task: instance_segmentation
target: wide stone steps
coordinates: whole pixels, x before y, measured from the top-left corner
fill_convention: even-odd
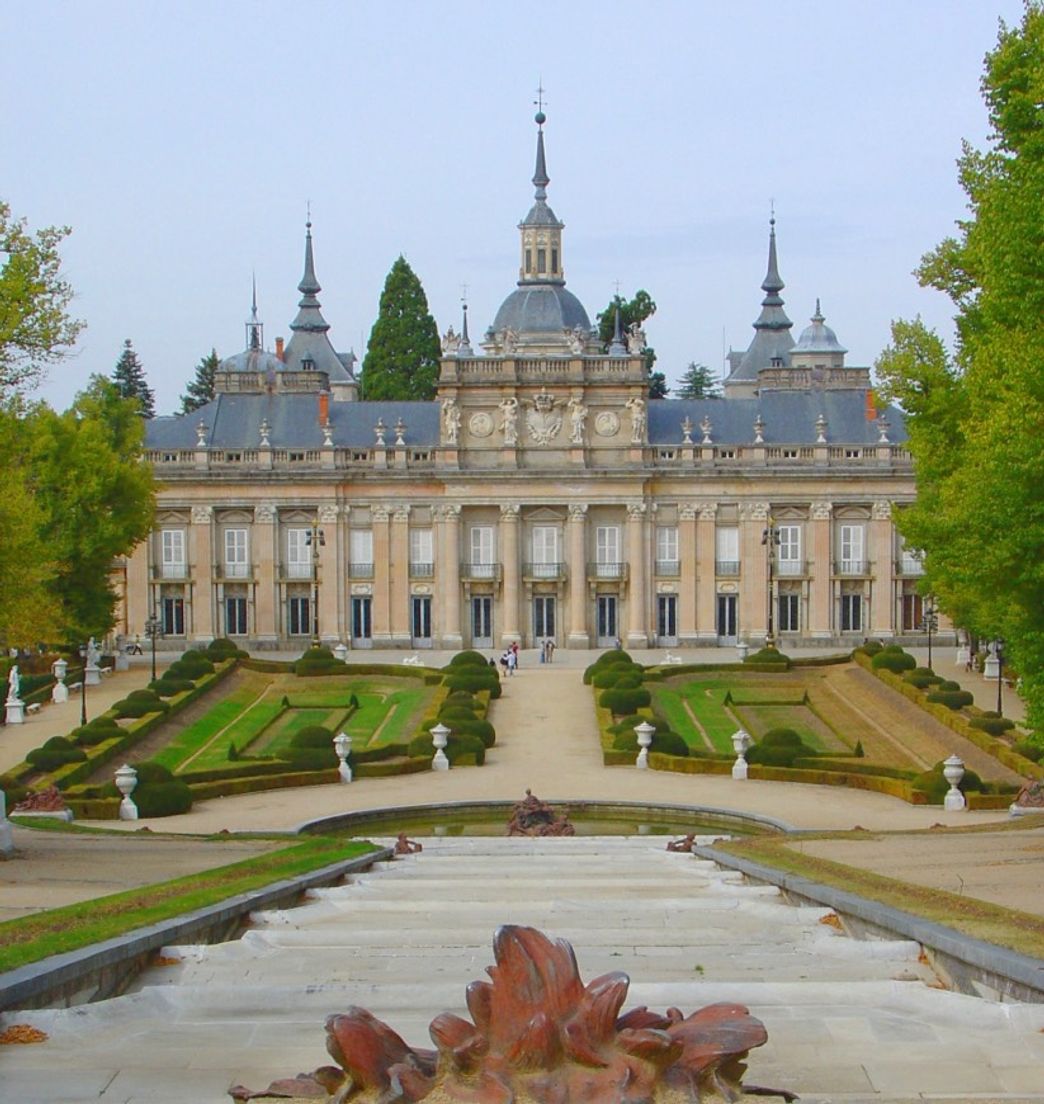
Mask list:
[[[721,1000],[744,1003],[767,1024],[770,1042],[750,1055],[751,1082],[795,1089],[808,1104],[949,1100],[1044,1101],[1044,1008],[997,1004],[944,991],[918,957],[918,945],[902,940],[857,941],[821,921],[829,910],[788,906],[773,887],[756,886],[689,855],[666,853],[662,836],[624,839],[511,840],[454,838],[426,840],[424,853],[381,865],[345,885],[312,892],[299,908],[258,913],[243,937],[221,945],[170,948],[178,963],[150,969],[126,996],[83,1008],[25,1014],[52,1035],[48,1047],[3,1048],[0,1100],[71,1104],[218,1104],[232,1082],[262,1087],[273,1077],[324,1064],[324,1017],[354,1004],[368,1008],[415,1045],[429,1045],[427,1025],[443,1009],[465,1015],[464,988],[492,963],[491,937],[500,923],[530,924],[573,943],[584,980],[618,969],[632,977],[627,1006],[693,1009]]]

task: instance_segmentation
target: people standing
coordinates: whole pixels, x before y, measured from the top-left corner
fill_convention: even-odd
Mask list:
[[[511,676],[514,674],[517,667],[517,656],[514,649],[509,649],[506,654],[507,658],[507,667],[508,675]]]
[[[510,650],[514,658],[514,668],[517,668],[519,664],[519,653],[520,649],[518,641],[514,641],[510,646]]]

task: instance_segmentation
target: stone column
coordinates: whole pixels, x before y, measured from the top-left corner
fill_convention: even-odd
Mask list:
[[[740,638],[760,646],[767,632],[768,606],[768,578],[767,547],[763,547],[761,543],[763,533],[768,524],[769,514],[769,504],[765,502],[753,502],[740,510],[740,550],[741,576],[739,630]]]
[[[569,505],[567,530],[569,593],[569,628],[567,642],[567,647],[587,649],[590,645],[590,638],[587,628],[588,590],[586,576],[586,516],[588,508],[586,504]]]
[[[267,503],[257,505],[254,510],[254,522],[250,538],[251,555],[257,566],[257,574],[254,597],[253,639],[263,644],[274,644],[278,641],[280,626],[277,573],[279,561],[277,511],[275,505]]]
[[[831,520],[832,516],[832,503],[826,501],[812,502],[810,513],[810,533],[807,543],[811,553],[809,571],[812,576],[810,586],[808,635],[814,640],[828,640],[832,637],[833,603],[833,552]]]
[[[700,503],[697,510],[698,518],[696,525],[696,566],[697,580],[696,611],[697,641],[702,644],[715,644],[717,640],[716,609],[716,517],[717,507],[715,503]]]
[[[891,503],[887,500],[879,499],[873,502],[868,536],[867,559],[872,561],[873,576],[869,615],[867,625],[870,635],[876,638],[888,638],[894,635],[896,610],[893,548],[894,544]]]
[[[437,507],[436,514],[438,522],[438,547],[436,557],[436,571],[437,589],[440,605],[435,615],[437,634],[443,648],[462,648],[460,600],[461,591],[460,574],[460,525],[461,507],[455,503]]]
[[[648,580],[645,551],[645,525],[646,505],[643,501],[628,504],[627,538],[629,570],[628,597],[628,620],[627,643],[628,648],[649,647],[649,637],[646,613],[646,589]]]
[[[214,564],[212,531],[213,525],[213,508],[208,505],[192,506],[191,515],[193,544],[195,558],[191,580],[192,640],[209,643],[215,637],[214,614],[214,593],[213,572]]]
[[[391,634],[393,643],[409,647],[411,640],[411,633],[409,599],[409,505],[397,505],[392,515],[389,589]]]
[[[501,647],[521,640],[519,628],[519,580],[520,576],[519,547],[520,508],[518,504],[509,503],[501,505],[501,511],[498,543],[503,570]]]
[[[126,608],[127,630],[132,639],[135,635],[144,636],[144,627],[147,619],[154,612],[159,613],[158,604],[153,601],[149,576],[148,549],[148,538],[136,547],[127,560],[126,575]]]
[[[332,646],[340,642],[343,624],[340,612],[342,607],[340,593],[343,576],[342,536],[340,524],[340,510],[337,504],[326,504],[318,508],[318,522],[322,529],[325,544],[320,544],[318,567],[319,591],[319,629],[322,643]]]
[[[684,503],[679,507],[678,538],[680,567],[679,588],[678,632],[679,643],[683,645],[694,645],[697,641],[697,590],[698,582],[697,559],[697,507],[691,503]]]
[[[387,647],[392,644],[390,597],[391,567],[390,514],[388,506],[372,505],[371,510],[373,557],[373,601],[372,616],[374,645]]]

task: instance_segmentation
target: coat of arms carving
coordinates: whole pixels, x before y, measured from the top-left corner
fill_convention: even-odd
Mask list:
[[[562,413],[555,411],[556,401],[555,397],[543,389],[533,400],[526,403],[529,408],[526,418],[526,425],[533,442],[539,445],[548,445],[556,438],[560,431],[563,421]]]

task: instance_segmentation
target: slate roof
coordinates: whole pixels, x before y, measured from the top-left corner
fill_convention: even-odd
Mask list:
[[[572,331],[578,325],[586,332],[592,328],[585,308],[577,297],[560,283],[546,283],[538,284],[525,282],[509,295],[500,306],[491,328],[497,333],[507,328],[513,329],[523,336],[534,333],[550,333],[561,334],[565,331]]]

